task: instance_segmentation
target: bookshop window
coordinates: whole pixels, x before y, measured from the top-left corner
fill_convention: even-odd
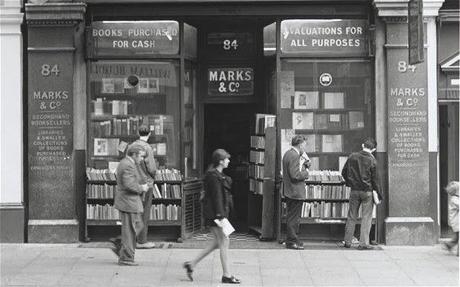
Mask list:
[[[90,108],[88,150],[89,162],[93,168],[115,170],[118,162],[124,157],[127,146],[138,138],[138,127],[143,124],[149,126],[151,133],[149,143],[153,149],[157,167],[180,169],[179,150],[180,111],[179,100],[179,61],[165,60],[152,62],[137,61],[101,61],[90,63]]]
[[[312,161],[312,170],[340,170],[350,153],[361,150],[362,139],[374,135],[372,113],[373,115],[372,78],[372,67],[368,61],[347,61],[283,59],[280,77],[280,104],[281,108],[280,121],[282,150],[283,154],[290,146],[290,140],[294,134],[303,134],[307,141],[307,151]]]
[[[191,61],[185,61],[184,90],[184,97],[183,101],[184,107],[184,131],[183,135],[184,157],[185,172],[184,176],[187,178],[198,176],[197,157],[197,115],[196,106],[197,84],[196,67]]]

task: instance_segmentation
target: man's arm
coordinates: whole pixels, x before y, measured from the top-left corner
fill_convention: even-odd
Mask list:
[[[307,169],[300,170],[299,165],[300,167],[300,157],[294,156],[296,157],[292,157],[290,154],[290,157],[287,162],[288,166],[288,171],[291,179],[297,181],[303,181],[307,179],[308,179],[309,174]]]
[[[342,173],[341,171],[342,176],[347,184],[348,182],[348,171],[349,165],[349,161],[348,158],[344,165],[342,169]]]
[[[155,177],[156,169],[157,169],[155,160],[154,159],[153,155],[153,151],[150,149],[147,156],[144,160],[147,172],[153,178]]]
[[[375,190],[379,196],[379,199],[382,200],[383,198],[383,196],[380,189],[379,180],[376,165],[376,161],[374,160],[371,166],[371,181],[373,190]]]
[[[222,183],[214,176],[209,176],[209,183],[208,187],[214,191],[213,194],[213,203],[215,210],[216,214],[216,218],[220,218],[224,217],[225,213],[223,204],[223,200],[224,192],[222,187]]]

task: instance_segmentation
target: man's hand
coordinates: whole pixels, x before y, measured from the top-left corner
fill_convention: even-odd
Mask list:
[[[142,184],[141,187],[144,192],[147,192],[149,188],[149,185],[147,184]]]

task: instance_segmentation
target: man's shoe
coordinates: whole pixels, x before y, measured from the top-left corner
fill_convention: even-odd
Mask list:
[[[299,245],[295,243],[286,243],[286,247],[287,249],[302,250],[304,249],[304,247]]]
[[[119,260],[118,263],[118,265],[127,266],[138,266],[139,264],[133,261]]]
[[[136,243],[136,249],[150,249],[155,248],[155,243],[151,242],[147,242],[145,243]]]
[[[373,250],[374,248],[372,246],[368,245],[359,245],[357,249],[360,250]]]
[[[191,266],[191,264],[188,260],[187,262],[184,262],[183,267],[186,269],[186,273],[188,277],[192,282],[193,280],[193,270]]]
[[[241,282],[241,281],[233,276],[228,277],[224,276],[222,276],[222,280],[221,281],[222,283],[235,284],[240,284]]]

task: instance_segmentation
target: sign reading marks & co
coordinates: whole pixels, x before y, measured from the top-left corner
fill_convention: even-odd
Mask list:
[[[254,91],[254,77],[252,68],[209,68],[208,71],[208,96],[242,96],[253,95]]]

